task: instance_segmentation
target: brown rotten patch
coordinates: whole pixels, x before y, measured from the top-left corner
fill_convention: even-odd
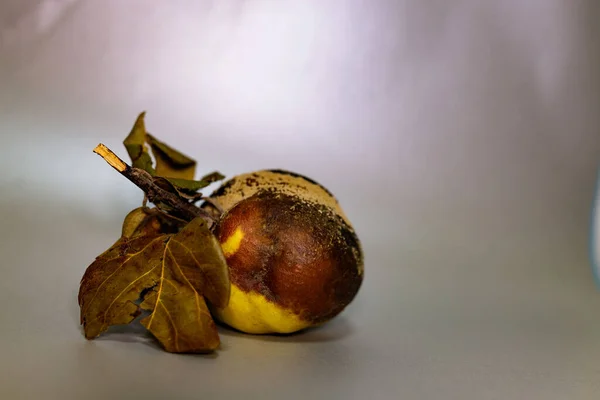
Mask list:
[[[358,239],[352,229],[338,216],[325,206],[307,201],[298,196],[265,190],[239,202],[224,215],[215,232],[222,244],[237,233],[242,239],[234,251],[225,253],[230,270],[230,279],[241,291],[261,293],[267,299],[293,312],[306,321],[316,324],[325,322],[341,312],[353,299],[362,283],[362,256]]]

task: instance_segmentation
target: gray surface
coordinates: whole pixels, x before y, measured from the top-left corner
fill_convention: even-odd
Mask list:
[[[600,148],[600,72],[597,1],[516,1],[258,2],[238,1],[210,2],[58,1],[4,1],[0,3],[0,149],[1,264],[0,298],[0,399],[230,399],[234,398],[453,399],[597,399],[600,394],[600,294],[594,287],[587,254],[589,212]],[[200,159],[199,171],[218,169],[229,175],[270,166],[291,169],[316,178],[337,194],[365,244],[367,277],[358,298],[343,315],[321,329],[290,337],[251,337],[221,329],[223,348],[214,357],[166,355],[140,332],[117,332],[89,343],[84,340],[78,325],[77,288],[86,266],[117,238],[121,218],[140,201],[140,193],[90,151],[100,140],[124,155],[120,142],[140,110],[147,110],[150,131]]]

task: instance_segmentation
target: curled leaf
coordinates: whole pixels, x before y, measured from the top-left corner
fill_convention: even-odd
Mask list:
[[[152,175],[154,175],[155,171],[153,167],[153,163],[146,145],[146,136],[147,134],[144,121],[145,112],[139,113],[139,115],[132,129],[129,134],[125,139],[123,143],[132,161],[132,167],[143,169]]]
[[[206,187],[215,182],[221,180],[225,178],[222,174],[217,171],[215,171],[206,175],[199,180],[192,180],[173,178],[167,178],[171,184],[175,186],[179,191],[187,195],[192,195],[201,189]]]
[[[219,344],[218,333],[204,300],[204,296],[217,306],[223,307],[228,303],[230,286],[227,266],[220,246],[201,218],[192,221],[177,234],[163,234],[158,215],[150,215],[142,220],[135,229],[131,229],[139,219],[139,211],[135,211],[126,218],[127,231],[132,237],[123,236],[88,267],[82,279],[78,298],[81,311],[81,318],[86,338],[93,339],[113,325],[131,323],[141,312],[141,308],[152,312],[140,322],[156,337],[168,352],[202,352],[216,349]]]
[[[218,180],[224,179],[224,176],[217,172],[213,172],[200,180],[191,180],[176,178],[169,178],[160,176],[156,176],[152,179],[156,185],[170,192],[175,193],[184,198],[189,199],[195,199],[198,191],[208,186],[212,183]]]
[[[196,193],[199,190],[208,186],[211,182],[206,181],[202,180],[192,180],[173,178],[166,178],[173,186],[177,188],[178,191],[188,195]]]
[[[156,208],[140,207],[133,210],[125,217],[122,228],[122,236],[129,238],[136,236],[142,236],[177,233],[186,222],[174,216],[162,212]]]
[[[163,177],[193,180],[195,173],[196,161],[176,150],[147,133],[145,133],[145,139],[151,148],[156,161],[156,174]]]
[[[190,197],[196,195],[198,191],[214,182],[224,179],[223,175],[216,171],[206,175],[199,180],[194,180],[196,161],[154,137],[146,131],[144,120],[146,112],[141,112],[138,117],[130,133],[123,142],[132,160],[132,167],[144,170],[154,177],[166,179],[169,183],[166,189],[188,200],[194,200]],[[155,166],[148,150],[148,144],[155,159]]]
[[[124,220],[122,227],[122,232],[121,236],[129,238],[132,237],[149,216],[147,212],[145,207],[140,207],[135,209],[128,213]]]

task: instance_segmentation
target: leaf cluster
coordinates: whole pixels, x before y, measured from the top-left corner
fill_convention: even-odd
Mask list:
[[[120,238],[88,267],[81,280],[78,300],[80,307],[80,319],[86,338],[92,339],[103,333],[111,326],[131,323],[146,310],[148,315],[140,321],[168,352],[203,352],[215,350],[220,342],[216,327],[206,302],[216,307],[224,307],[229,303],[230,287],[228,268],[220,244],[202,216],[187,221],[169,213],[168,207],[161,206],[158,198],[153,209],[144,205],[131,211],[124,219]],[[143,113],[141,112],[124,144],[131,159],[133,170],[143,170],[152,177],[153,184],[178,196],[184,202],[194,202],[201,198],[199,190],[224,177],[216,171],[198,180],[194,180],[196,164],[194,160],[170,147],[146,132]]]
[[[161,187],[176,192],[183,197],[192,200],[199,200],[198,191],[217,181],[224,179],[223,175],[216,171],[208,174],[198,180],[194,180],[196,165],[195,160],[165,144],[157,139],[146,131],[144,119],[146,114],[142,112],[138,117],[131,131],[123,143],[132,161],[132,166],[144,170],[154,177],[156,183]],[[153,164],[150,150],[155,160],[155,165]]]

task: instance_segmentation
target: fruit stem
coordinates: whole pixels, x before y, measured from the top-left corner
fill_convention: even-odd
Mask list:
[[[166,205],[170,214],[182,218],[188,222],[198,217],[203,218],[208,224],[209,229],[216,223],[215,218],[207,212],[175,194],[160,187],[155,184],[152,176],[147,172],[141,169],[129,166],[107,147],[103,144],[99,144],[93,151],[104,159],[111,166],[142,190],[143,190],[148,200],[156,205],[159,209]]]

